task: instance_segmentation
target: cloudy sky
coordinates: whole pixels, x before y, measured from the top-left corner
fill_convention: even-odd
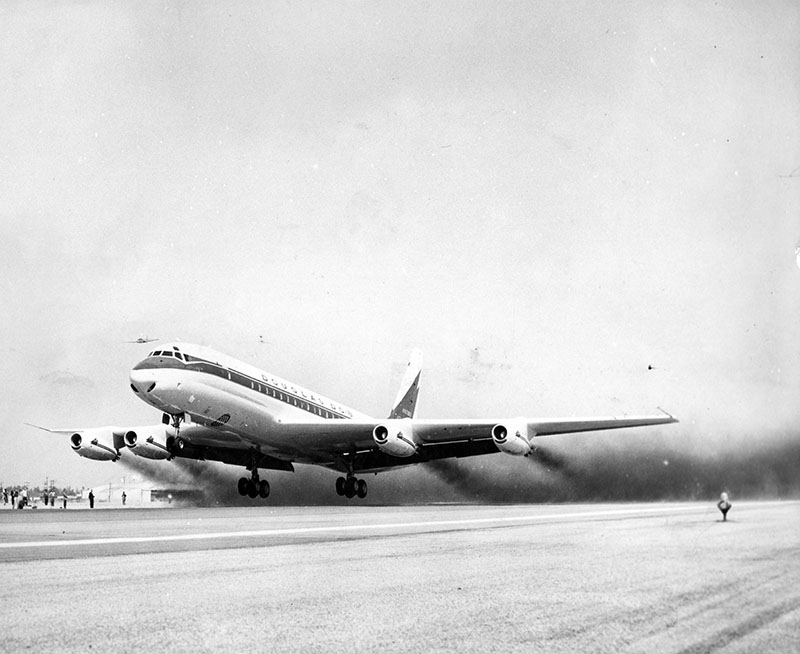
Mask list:
[[[142,335],[204,343],[376,415],[386,415],[411,347],[426,352],[421,417],[650,413],[659,404],[678,414],[682,423],[660,433],[691,448],[729,448],[744,440],[760,442],[800,432],[800,271],[794,257],[800,237],[800,9],[793,2],[640,3],[514,2],[245,3],[9,2],[0,5],[0,256],[1,342],[0,483],[56,481],[89,485],[120,475],[116,467],[79,459],[62,439],[23,426],[24,421],[56,427],[149,424],[160,418],[128,390],[128,371],[151,347],[123,343]]]

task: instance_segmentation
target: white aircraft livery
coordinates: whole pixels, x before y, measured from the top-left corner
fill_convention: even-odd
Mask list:
[[[163,413],[161,425],[124,428],[112,426],[88,429],[41,429],[70,435],[71,447],[78,455],[92,459],[116,461],[128,450],[134,455],[152,459],[170,460],[176,457],[216,461],[245,467],[251,474],[238,480],[239,494],[267,498],[270,488],[266,479],[260,478],[259,470],[294,471],[293,463],[320,465],[340,472],[335,485],[338,495],[365,498],[368,484],[355,473],[375,473],[399,466],[452,457],[464,457],[501,452],[522,457],[532,453],[532,438],[546,435],[675,423],[677,418],[665,412],[657,415],[591,418],[416,419],[415,414],[422,364],[421,352],[413,351],[392,409],[386,419],[373,418],[331,399],[208,348],[184,343],[168,343],[157,347],[130,371],[131,390],[142,400]]]

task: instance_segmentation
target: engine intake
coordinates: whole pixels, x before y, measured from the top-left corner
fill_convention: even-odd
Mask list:
[[[498,424],[491,428],[491,434],[494,442],[500,451],[515,456],[527,456],[531,451],[531,447],[526,423],[522,421],[508,424]]]
[[[102,430],[88,430],[84,432],[73,433],[70,437],[70,443],[73,450],[80,456],[95,460],[99,460],[116,461],[120,456],[118,450],[115,446],[116,437],[113,431],[100,429]]]
[[[146,458],[156,460],[169,458],[171,455],[167,445],[168,436],[167,432],[167,428],[162,425],[157,426],[139,427],[131,429],[125,432],[124,437],[124,443],[134,454]]]
[[[414,441],[412,423],[408,420],[390,420],[376,426],[373,430],[373,440],[381,451],[387,454],[397,457],[406,458],[412,456],[417,453],[417,447]]]

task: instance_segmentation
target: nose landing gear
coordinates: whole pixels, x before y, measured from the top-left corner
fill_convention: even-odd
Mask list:
[[[365,498],[367,494],[367,483],[362,479],[358,479],[350,473],[346,478],[342,477],[337,478],[336,483],[336,491],[339,496],[345,496],[349,499],[351,499],[357,495],[361,499]]]
[[[186,417],[184,413],[173,414],[163,413],[162,416],[162,424],[171,426],[178,433],[180,429],[181,423],[185,421]]]

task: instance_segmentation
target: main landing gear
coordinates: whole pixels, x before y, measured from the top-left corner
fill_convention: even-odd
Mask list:
[[[260,480],[257,469],[253,468],[252,475],[250,479],[243,477],[239,479],[237,488],[240,495],[252,498],[260,497],[266,499],[270,493],[270,487],[267,480]]]
[[[345,496],[350,499],[357,495],[360,498],[365,498],[367,494],[367,483],[362,479],[357,479],[351,473],[346,477],[340,477],[336,479],[336,491],[339,496]]]

